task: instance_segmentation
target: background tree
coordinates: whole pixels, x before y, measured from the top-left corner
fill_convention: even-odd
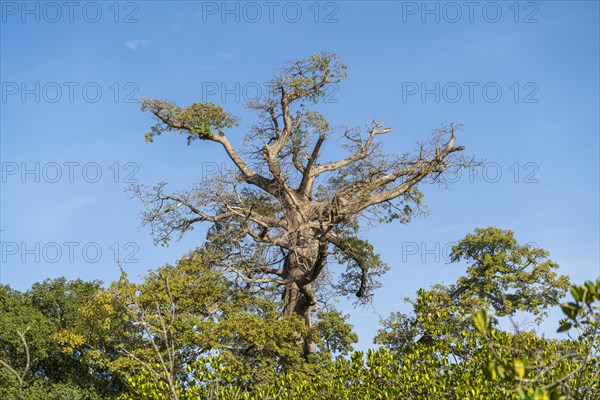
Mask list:
[[[101,289],[99,281],[85,282],[80,280],[68,281],[63,277],[34,284],[27,292],[23,293],[11,289],[7,286],[0,286],[0,397],[8,399],[46,400],[73,399],[114,399],[124,389],[124,383],[119,377],[100,365],[89,363],[86,355],[90,349],[86,342],[71,346],[64,346],[63,332],[74,327],[81,317],[79,311],[82,306],[92,300]]]
[[[499,327],[499,317],[505,317],[510,320],[518,312],[527,312],[533,314],[539,322],[546,314],[550,306],[558,305],[568,286],[568,278],[555,272],[559,265],[548,259],[548,252],[528,244],[522,245],[517,242],[512,231],[491,227],[477,229],[453,246],[450,258],[454,263],[467,261],[466,274],[458,278],[456,284],[446,285],[435,285],[429,290],[419,289],[415,300],[410,300],[414,310],[411,314],[394,313],[382,323],[383,327],[374,340],[391,351],[402,365],[419,359],[440,373],[432,376],[434,386],[456,390],[456,383],[445,381],[442,376],[448,375],[459,376],[461,389],[465,385],[472,388],[483,383],[487,378],[483,373],[493,355],[489,347],[484,346],[485,338],[473,327],[472,315],[474,310],[485,310],[491,328]],[[578,346],[566,342],[539,338],[534,332],[523,332],[514,324],[510,333],[496,329],[503,345],[527,348],[540,357],[550,359],[564,355]],[[511,393],[517,398],[516,392],[510,392],[512,384],[506,381],[489,391],[474,393],[465,392],[463,396],[493,398]],[[569,364],[562,367],[572,369],[573,365]]]
[[[406,223],[421,210],[422,196],[416,185],[426,181],[442,181],[449,170],[471,165],[473,161],[457,156],[464,148],[455,144],[457,126],[453,125],[435,131],[429,141],[420,144],[415,154],[385,154],[376,138],[393,130],[373,120],[367,127],[365,133],[349,127],[331,127],[323,115],[311,108],[346,76],[346,67],[335,54],[321,53],[289,64],[279,76],[270,81],[270,92],[275,95],[248,104],[258,115],[258,122],[250,126],[243,151],[236,150],[228,138],[228,132],[238,125],[238,119],[213,103],[195,103],[183,108],[165,100],[147,99],[142,101],[142,109],[153,114],[157,121],[145,138],[150,141],[165,132],[174,131],[186,135],[188,143],[198,140],[217,143],[235,166],[234,173],[222,173],[183,192],[168,194],[163,183],[151,188],[140,186],[133,188],[134,194],[142,199],[147,207],[144,219],[152,228],[158,242],[165,243],[175,235],[185,233],[201,222],[211,222],[206,246],[222,253],[216,264],[251,284],[276,286],[282,289],[284,315],[298,314],[309,328],[318,301],[315,284],[332,259],[347,266],[336,284],[339,294],[355,293],[361,301],[368,299],[376,285],[376,278],[388,268],[375,252],[371,244],[358,236],[361,226],[367,223],[399,222]],[[341,138],[346,156],[338,159],[326,158],[324,148],[337,138]],[[307,353],[315,350],[307,344]]]
[[[538,322],[547,314],[549,306],[557,306],[569,287],[569,277],[557,275],[558,264],[548,259],[549,253],[530,244],[521,245],[516,240],[512,231],[490,227],[477,228],[451,248],[450,260],[455,263],[462,261],[469,263],[465,275],[458,278],[457,283],[448,286],[437,284],[429,290],[418,289],[416,300],[407,300],[413,304],[413,314],[394,313],[382,323],[384,328],[378,332],[375,342],[384,345],[401,356],[407,347],[414,346],[416,342],[430,344],[436,341],[445,343],[447,352],[461,358],[468,356],[470,349],[456,344],[462,343],[466,332],[473,329],[471,318],[472,310],[486,310],[492,324],[498,325],[498,317],[512,317],[518,312],[527,312],[535,316]]]

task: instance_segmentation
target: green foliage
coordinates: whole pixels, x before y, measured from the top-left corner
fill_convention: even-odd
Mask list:
[[[68,281],[62,278],[34,284],[30,290],[23,294],[11,289],[7,286],[0,286],[0,362],[0,398],[13,399],[107,399],[114,398],[124,386],[123,382],[103,368],[86,364],[84,355],[87,349],[85,344],[68,348],[63,346],[62,332],[73,327],[80,320],[79,308],[93,298],[100,289],[100,282]],[[23,335],[24,342],[20,339],[19,334]],[[17,374],[22,380],[21,385]]]
[[[562,304],[561,307],[563,312],[567,318],[562,320],[558,332],[568,331],[572,328],[577,328],[583,330],[582,334],[585,336],[592,335],[600,328],[598,318],[600,305],[595,305],[595,302],[600,302],[600,277],[596,282],[590,281],[586,281],[583,285],[577,286],[571,286],[570,291],[574,301]]]
[[[218,134],[222,134],[223,129],[230,128],[237,126],[237,119],[233,116],[225,112],[221,107],[211,103],[194,103],[187,107],[180,107],[166,101],[157,99],[143,99],[140,101],[143,111],[149,111],[161,117],[157,117],[158,121],[145,136],[147,142],[152,142],[154,137],[158,136],[167,131],[173,131],[175,130],[187,135],[188,144],[197,139],[208,139],[213,135]]]
[[[334,286],[338,294],[346,296],[352,293],[356,295],[358,301],[362,303],[368,302],[372,297],[374,290],[381,286],[377,279],[389,270],[389,266],[380,258],[379,254],[375,253],[373,245],[367,240],[361,239],[348,232],[344,232],[340,237],[339,247],[344,249],[333,253],[339,263],[347,264],[347,269],[341,275],[341,279]]]
[[[498,331],[489,326],[486,313],[482,310],[473,316],[475,326],[482,337],[482,350],[490,353],[491,359],[484,367],[486,379],[507,393],[515,393],[523,400],[546,399],[594,399],[600,397],[600,311],[600,277],[596,282],[588,281],[583,285],[570,287],[574,301],[561,306],[566,317],[561,323],[558,332],[564,332],[574,327],[581,329],[578,339],[558,340],[549,340],[537,337],[532,334],[524,334],[512,335]]]
[[[314,326],[315,342],[319,347],[330,353],[337,354],[346,355],[353,351],[352,344],[358,342],[358,336],[352,331],[352,326],[345,321],[349,317],[334,309],[329,311],[322,311],[317,313],[317,321]]]
[[[540,265],[553,265],[543,250],[535,250],[544,256],[527,258],[528,249],[511,240],[511,232],[488,229],[469,235],[454,248],[472,261],[468,275],[458,280],[463,283],[482,275],[495,282],[486,289],[515,290],[508,275],[530,269],[539,275],[517,289],[537,297],[540,305],[532,308],[515,299],[510,313],[483,293],[480,283],[473,283],[474,287],[437,285],[429,290],[417,290],[413,315],[394,314],[384,322],[376,340],[383,349],[353,352],[357,337],[344,314],[332,308],[319,312],[311,329],[297,316],[282,317],[281,303],[268,285],[258,290],[215,265],[218,250],[207,246],[192,252],[177,262],[151,271],[138,283],[131,282],[125,273],[106,290],[98,282],[68,281],[63,278],[36,283],[25,294],[0,285],[0,398],[12,399],[136,400],[141,399],[189,400],[337,399],[551,399],[594,399],[600,397],[600,279],[569,288],[573,300],[561,306],[565,316],[558,331],[570,334],[566,339],[548,339],[531,332],[499,330],[496,318],[520,310],[544,313],[555,299],[538,286],[537,278],[554,286],[548,290],[561,290],[562,277],[551,277]],[[306,357],[302,347],[306,337],[316,344],[318,351]],[[516,272],[510,269],[524,257],[532,261]],[[481,270],[497,270],[492,276]],[[527,285],[538,287],[527,292]]]
[[[172,392],[203,383],[208,372],[198,381],[190,375],[189,370],[198,368],[217,354],[220,367],[236,371],[227,384],[237,387],[247,387],[271,382],[280,374],[292,371],[298,374],[307,373],[329,361],[331,357],[327,352],[315,356],[308,364],[303,353],[303,337],[314,337],[320,343],[326,343],[334,352],[349,352],[356,337],[342,315],[334,311],[324,314],[312,334],[297,316],[282,317],[280,304],[269,291],[252,291],[212,264],[214,257],[210,250],[203,248],[192,252],[173,266],[168,265],[151,272],[139,283],[132,283],[125,273],[109,288],[80,309],[82,317],[78,325],[64,334],[65,346],[76,347],[84,343],[93,348],[87,355],[87,362],[105,367],[128,381],[129,388],[124,398],[140,398],[148,387],[137,383],[150,381],[152,398],[172,398]]]
[[[481,290],[461,289],[459,285],[444,286],[436,285],[429,291],[419,290],[413,304],[416,313],[412,317],[396,313],[386,321],[376,340],[386,347],[377,351],[351,353],[350,358],[340,357],[332,363],[313,354],[313,368],[281,368],[274,364],[262,364],[256,369],[269,378],[265,380],[240,380],[239,367],[222,354],[201,359],[188,367],[193,378],[179,388],[178,399],[332,399],[383,399],[412,398],[559,399],[566,392],[573,398],[588,398],[596,389],[593,371],[598,371],[597,355],[590,358],[589,342],[598,343],[598,333],[594,331],[575,340],[544,339],[531,332],[506,332],[496,329],[498,304]],[[470,235],[457,246],[473,257],[481,257],[487,263],[471,268],[469,276],[461,278],[460,282],[479,276],[481,269],[496,270],[487,278],[493,281],[492,287],[512,291],[510,276],[514,271],[505,265],[514,266],[518,257],[527,257],[529,248],[513,241],[511,232],[489,229],[476,231],[476,235]],[[541,297],[539,308],[531,308],[517,301],[512,302],[515,308],[510,312],[500,307],[498,314],[509,315],[518,310],[543,312],[555,301],[553,295],[546,296],[542,288],[527,292],[527,285],[536,286],[539,280],[555,286],[548,289],[553,294],[564,293],[563,277],[552,276],[543,268],[550,265],[555,268],[543,250],[536,250],[528,263],[516,272],[532,269],[538,276],[518,286],[521,291]],[[338,311],[320,313],[312,334],[321,337],[314,340],[320,348],[332,353],[350,351],[348,344],[356,339]],[[577,326],[589,326],[594,320],[582,314],[598,289],[590,283],[570,289],[581,302],[568,304],[569,315],[580,318]],[[130,383],[137,388],[139,395],[158,393],[159,389],[145,375],[132,377]],[[483,248],[477,255],[469,250],[471,245]],[[572,387],[572,391],[558,391],[559,388]],[[482,309],[481,313],[472,314],[472,309]],[[557,383],[556,376],[566,378]],[[515,386],[515,382],[532,384]],[[499,242],[497,246],[491,245],[494,240]]]
[[[279,91],[284,90],[290,97],[299,98],[305,98],[311,102],[315,103],[320,99],[324,98],[327,94],[324,88],[320,87],[323,76],[328,74],[329,78],[328,81],[334,84],[347,77],[346,71],[347,65],[343,64],[340,57],[331,53],[322,52],[311,56],[303,60],[299,60],[284,68],[280,77],[274,79],[271,83],[272,88]],[[320,90],[313,91],[316,86]]]
[[[569,279],[565,276],[558,276],[554,271],[559,265],[547,258],[549,254],[546,250],[537,248],[530,244],[520,245],[515,239],[512,231],[490,227],[488,228],[477,228],[473,234],[469,234],[452,248],[451,261],[456,262],[463,260],[472,263],[467,269],[467,275],[459,279],[457,284],[459,288],[464,288],[479,297],[487,299],[497,315],[502,316],[511,315],[518,311],[525,311],[533,313],[541,317],[545,315],[548,306],[557,305],[569,286]]]

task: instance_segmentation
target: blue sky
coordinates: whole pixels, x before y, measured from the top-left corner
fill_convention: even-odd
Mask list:
[[[476,227],[494,226],[514,230],[518,240],[546,248],[574,283],[599,276],[599,3],[595,1],[500,2],[452,3],[392,2],[273,2],[271,8],[263,2],[140,1],[136,2],[77,2],[70,11],[62,2],[2,2],[1,47],[1,230],[2,250],[1,281],[22,290],[45,278],[62,276],[111,281],[119,275],[114,256],[129,260],[123,264],[133,277],[174,260],[203,242],[203,229],[196,230],[168,248],[155,247],[147,229],[140,226],[140,202],[129,199],[124,189],[133,180],[148,184],[166,181],[172,189],[189,187],[207,171],[226,162],[217,146],[199,142],[187,147],[183,137],[165,136],[147,145],[143,136],[153,121],[132,101],[144,97],[160,97],[182,104],[204,100],[214,101],[242,118],[242,126],[231,134],[232,141],[241,146],[245,126],[253,121],[242,101],[258,86],[276,74],[286,62],[322,51],[337,52],[349,66],[349,77],[321,108],[333,123],[362,127],[374,118],[396,128],[386,141],[386,151],[399,152],[414,149],[414,143],[442,124],[457,122],[465,124],[458,141],[472,154],[491,163],[487,170],[467,171],[450,187],[423,187],[431,214],[406,226],[389,225],[363,231],[391,268],[371,308],[355,309],[345,300],[340,303],[361,337],[360,348],[369,347],[380,317],[408,307],[401,301],[421,287],[452,282],[464,271],[464,265],[447,265],[443,251]],[[558,316],[555,312],[543,330],[551,336]]]

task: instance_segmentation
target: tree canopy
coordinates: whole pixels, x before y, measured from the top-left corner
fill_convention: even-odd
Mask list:
[[[150,225],[159,244],[192,230],[196,223],[210,223],[205,247],[215,254],[214,263],[252,285],[270,285],[282,293],[284,315],[297,314],[310,326],[312,314],[318,307],[319,295],[316,285],[332,262],[345,266],[331,286],[341,295],[355,294],[361,301],[368,301],[377,283],[377,278],[389,268],[368,241],[359,236],[363,225],[395,222],[406,223],[422,211],[423,197],[417,186],[429,182],[442,182],[447,173],[475,164],[473,160],[460,155],[464,147],[456,144],[458,125],[439,128],[413,152],[391,154],[384,152],[380,138],[391,133],[393,129],[373,120],[363,129],[344,126],[333,127],[315,108],[333,85],[338,85],[346,76],[346,66],[336,54],[321,53],[288,64],[269,84],[271,96],[251,102],[247,106],[257,114],[257,120],[245,133],[244,148],[236,149],[228,137],[232,133],[237,135],[238,119],[216,104],[198,103],[183,107],[161,99],[144,99],[141,109],[152,114],[157,121],[145,138],[150,141],[167,132],[177,132],[186,136],[188,144],[199,141],[218,144],[235,168],[204,180],[188,190],[168,194],[164,182],[153,187],[135,186],[132,191],[147,205],[143,220]],[[324,151],[324,147],[334,140],[347,153],[341,159]],[[308,344],[306,349],[309,354],[314,348]]]

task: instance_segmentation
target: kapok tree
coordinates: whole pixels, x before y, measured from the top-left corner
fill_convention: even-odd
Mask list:
[[[147,142],[166,132],[173,131],[186,135],[188,144],[196,140],[218,145],[234,165],[233,171],[225,171],[184,191],[167,194],[164,182],[153,187],[136,186],[133,193],[145,202],[144,221],[151,226],[157,242],[165,244],[175,235],[183,234],[202,222],[211,223],[205,244],[221,255],[213,262],[250,285],[268,286],[281,289],[285,316],[297,314],[310,326],[312,313],[317,308],[319,280],[332,260],[344,268],[332,285],[338,294],[355,293],[360,300],[368,300],[377,284],[376,277],[388,269],[369,242],[357,236],[364,223],[409,222],[414,215],[422,211],[422,195],[417,186],[425,182],[441,182],[448,173],[472,165],[473,161],[459,155],[464,147],[455,145],[457,126],[453,125],[436,130],[428,141],[420,144],[414,153],[385,154],[377,138],[394,130],[374,121],[367,126],[366,132],[348,127],[332,128],[323,115],[312,109],[345,76],[346,67],[335,54],[320,53],[306,59],[293,62],[283,69],[282,74],[269,82],[272,95],[247,104],[258,114],[258,120],[246,133],[243,150],[237,151],[228,136],[238,125],[238,119],[214,103],[196,103],[183,107],[158,99],[142,99],[142,110],[152,112],[157,122],[146,136]],[[325,152],[326,143],[340,139],[346,154],[341,158],[331,159],[335,151]]]

